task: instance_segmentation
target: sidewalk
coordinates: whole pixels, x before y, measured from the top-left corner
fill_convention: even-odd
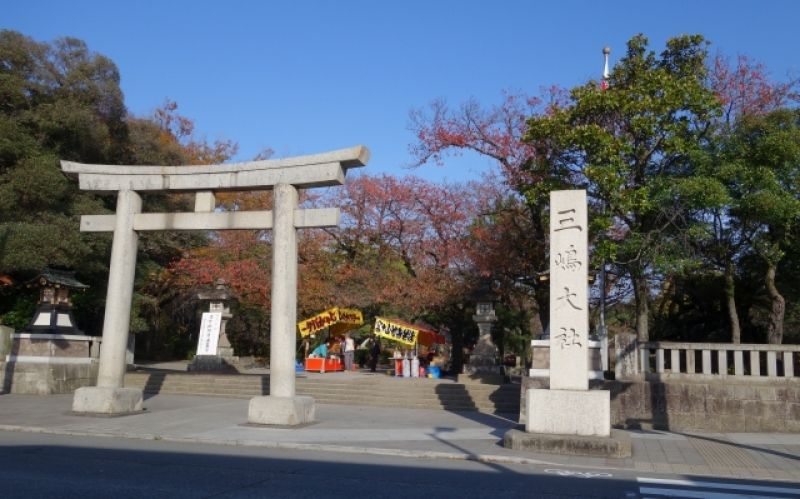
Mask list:
[[[631,431],[633,456],[626,459],[610,459],[528,453],[502,448],[502,437],[507,430],[518,426],[512,418],[473,412],[362,407],[316,404],[316,423],[298,428],[275,428],[246,425],[248,400],[174,395],[157,395],[146,399],[144,413],[119,417],[97,417],[71,414],[72,395],[34,396],[33,395],[0,395],[0,431],[11,431],[130,438],[218,444],[361,453],[433,459],[463,459],[512,464],[550,465],[623,470],[652,473],[668,473],[792,481],[800,482],[800,434],[720,434],[702,433],[682,434],[658,431]]]

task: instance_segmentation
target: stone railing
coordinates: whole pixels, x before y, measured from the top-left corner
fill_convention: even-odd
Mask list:
[[[638,345],[639,368],[646,378],[668,379],[673,378],[685,378],[737,376],[744,376],[752,378],[785,378],[796,379],[800,373],[800,346],[794,345],[704,343],[652,342],[646,342]]]
[[[550,339],[531,340],[532,356],[532,367],[529,371],[529,377],[549,378],[550,372],[549,368],[550,366]],[[590,340],[587,343],[588,347],[589,363],[589,379],[604,379],[601,360],[601,352],[602,342]]]

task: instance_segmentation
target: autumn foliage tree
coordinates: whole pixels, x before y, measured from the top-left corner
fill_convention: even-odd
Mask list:
[[[409,148],[416,166],[432,163],[443,165],[448,155],[468,155],[492,159],[497,166],[501,177],[489,176],[484,179],[494,190],[474,228],[473,238],[476,248],[500,250],[497,254],[486,251],[473,253],[482,275],[499,282],[501,294],[509,298],[520,290],[520,283],[534,295],[541,324],[547,324],[549,290],[546,282],[538,278],[546,269],[546,202],[540,197],[531,195],[531,187],[549,180],[533,174],[526,166],[535,158],[535,146],[523,140],[527,127],[527,118],[547,112],[563,102],[564,94],[559,88],[554,87],[542,92],[543,98],[519,93],[504,93],[501,104],[486,108],[473,99],[456,108],[450,107],[442,100],[433,101],[427,108],[411,110],[410,128],[416,139]]]
[[[452,299],[471,266],[467,252],[469,228],[482,200],[482,189],[477,184],[449,184],[439,185],[414,177],[371,176],[362,175],[349,181],[334,198],[325,198],[325,204],[342,206],[343,219],[341,228],[327,230],[337,254],[337,279],[341,279],[339,290],[350,290],[339,296],[357,306],[371,305],[376,309],[390,310],[408,317],[419,317],[432,307]]]

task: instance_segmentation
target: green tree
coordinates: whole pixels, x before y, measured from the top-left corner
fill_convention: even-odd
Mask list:
[[[71,38],[60,39],[51,44],[39,43],[15,31],[0,31],[0,271],[23,279],[49,265],[76,269],[91,281],[93,276],[105,273],[110,237],[83,237],[78,230],[78,216],[83,213],[104,212],[106,201],[81,191],[60,172],[58,159],[110,163],[118,162],[124,153],[127,141],[126,113],[119,84],[119,75],[115,66],[108,58],[89,51],[82,41]]]
[[[109,164],[151,164],[172,165],[223,161],[236,151],[236,145],[228,140],[210,144],[194,138],[192,121],[175,113],[178,105],[169,101],[148,118],[128,117],[119,85],[120,75],[111,59],[90,51],[84,42],[73,38],[63,38],[50,43],[40,43],[18,32],[3,30],[0,34],[0,271],[22,282],[48,265],[76,270],[80,279],[92,288],[75,299],[76,311],[81,329],[98,334],[102,320],[103,301],[108,275],[108,260],[111,234],[82,234],[79,230],[80,215],[113,213],[114,196],[98,196],[78,190],[77,182],[65,177],[60,170],[59,160]],[[174,335],[182,319],[169,311],[181,308],[182,297],[157,284],[163,267],[180,256],[185,248],[205,243],[204,234],[143,234],[139,247],[141,254],[137,261],[137,285],[133,321],[134,331],[157,327]],[[20,327],[29,306],[18,294],[5,292],[0,300],[0,319]],[[146,195],[148,209],[175,211],[192,206],[185,196]]]
[[[560,179],[563,186],[587,188],[596,211],[593,228],[604,234],[596,243],[596,256],[606,258],[631,279],[636,307],[636,326],[639,340],[649,340],[649,305],[654,275],[684,268],[695,261],[685,251],[684,239],[698,229],[691,212],[724,195],[724,191],[714,179],[697,175],[694,166],[707,155],[712,123],[721,110],[718,101],[706,84],[706,42],[701,35],[682,36],[670,39],[660,56],[649,50],[647,38],[640,34],[628,41],[627,54],[614,66],[606,91],[594,81],[572,89],[568,103],[529,120],[526,140],[536,148],[536,154],[528,166],[535,177]],[[553,183],[541,183],[528,190],[528,197],[542,198],[554,187]]]
[[[776,277],[779,265],[785,256],[800,214],[800,111],[784,109],[772,112],[764,116],[747,115],[739,119],[730,135],[726,138],[722,154],[724,161],[719,175],[732,194],[728,215],[732,225],[740,230],[741,237],[748,242],[748,250],[758,256],[764,264],[764,284],[769,300],[769,310],[766,330],[768,342],[780,344],[783,339],[783,326],[786,307],[785,298],[776,285]]]

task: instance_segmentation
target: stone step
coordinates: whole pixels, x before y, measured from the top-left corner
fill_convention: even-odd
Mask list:
[[[369,389],[386,389],[408,391],[433,391],[441,393],[499,394],[503,393],[516,394],[520,391],[518,385],[468,385],[449,383],[415,383],[411,381],[396,381],[379,383],[371,382],[363,382],[357,379],[340,381],[335,380],[327,381],[316,380],[311,382],[302,379],[298,379],[295,386],[308,388],[323,387],[364,390]],[[269,384],[269,377],[247,378],[236,379],[236,377],[211,379],[188,375],[173,375],[169,376],[157,375],[128,374],[126,378],[127,382],[140,384],[161,385],[178,382],[182,384],[195,384],[204,386],[233,387],[241,386],[258,388]]]
[[[470,401],[474,403],[497,404],[519,404],[519,398],[510,396],[494,397],[483,397],[466,394],[444,394],[409,392],[401,392],[388,394],[384,392],[321,389],[311,390],[298,387],[296,391],[300,394],[312,394],[319,397],[324,396],[345,399],[357,394],[379,400],[387,399],[428,400],[450,400],[455,401],[459,400]],[[268,389],[239,388],[227,388],[223,389],[185,385],[170,385],[158,387],[128,384],[125,386],[138,387],[149,393],[172,393],[191,392],[226,395],[231,394],[237,394],[255,396],[268,393]]]
[[[450,380],[412,379],[397,379],[379,376],[371,377],[336,378],[332,377],[297,378],[296,389],[298,394],[313,396],[318,403],[327,404],[381,406],[511,413],[519,413],[519,385],[500,385],[457,384]],[[127,374],[125,380],[127,386],[140,388],[147,393],[160,393],[228,397],[233,398],[250,398],[268,392],[269,377],[260,375],[224,375],[184,373],[132,373]]]
[[[308,393],[298,393],[302,395],[312,395],[316,402],[322,404],[349,405],[357,405],[381,407],[398,407],[436,410],[443,409],[457,411],[469,411],[492,412],[513,414],[518,413],[518,406],[511,405],[477,404],[466,402],[437,401],[392,399],[377,399],[369,397],[358,397],[344,399],[337,397],[331,398]],[[179,395],[212,396],[212,397],[246,399],[252,398],[255,394],[226,394],[184,391],[177,392],[161,392]]]
[[[352,387],[317,387],[313,388],[297,386],[297,393],[308,393],[323,396],[346,398],[355,394],[378,399],[410,399],[451,400],[465,400],[477,403],[512,404],[519,404],[519,393],[478,394],[466,392],[439,392],[416,390],[405,390],[388,392],[381,390],[356,389]],[[188,392],[194,392],[225,395],[229,394],[247,394],[254,396],[268,392],[268,387],[242,386],[213,386],[196,384],[176,383],[177,382],[154,385],[128,382],[126,386],[132,386],[140,388],[148,392],[169,392],[173,393]]]
[[[366,395],[354,395],[345,397],[316,392],[308,392],[298,391],[297,394],[313,396],[316,400],[345,405],[351,404],[355,405],[369,402],[379,405],[406,406],[411,404],[422,406],[449,406],[472,407],[493,407],[497,404],[466,399],[409,398],[391,397],[381,397]],[[250,391],[229,391],[225,392],[189,389],[171,389],[158,391],[160,393],[214,396],[233,398],[250,398],[262,394]],[[500,406],[507,406],[511,408],[512,404],[500,404]],[[147,393],[153,393],[146,390]]]

